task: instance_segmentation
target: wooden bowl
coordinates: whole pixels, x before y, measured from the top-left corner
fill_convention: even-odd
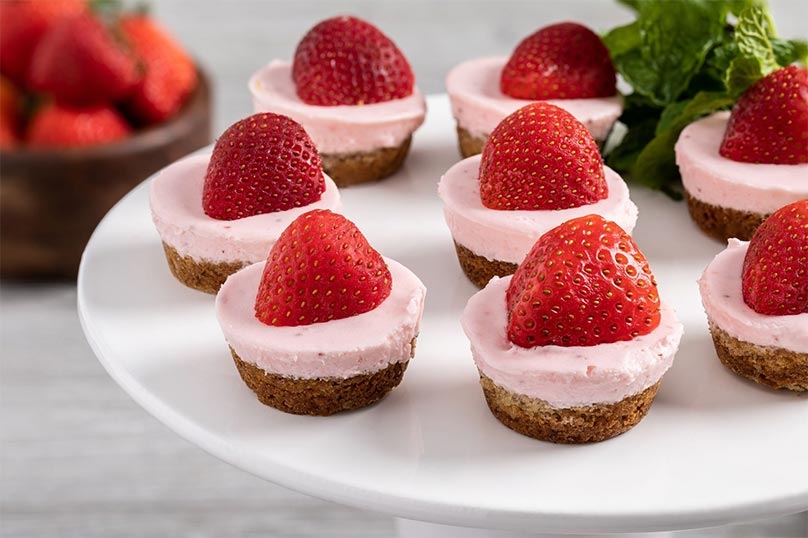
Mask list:
[[[166,123],[140,131],[124,141],[94,147],[62,150],[23,149],[0,152],[0,277],[22,279],[48,279],[75,278],[83,250],[92,232],[100,220],[121,197],[153,173],[173,161],[211,142],[211,85],[206,75],[200,70],[198,87],[178,115]]]

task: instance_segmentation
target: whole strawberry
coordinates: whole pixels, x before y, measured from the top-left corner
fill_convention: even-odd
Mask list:
[[[744,93],[733,108],[719,152],[724,157],[739,162],[777,164],[808,164],[808,68],[792,65],[778,70],[759,80]]]
[[[523,107],[504,119],[492,132],[483,149],[479,173],[481,201],[487,208],[505,210],[533,210],[566,209],[594,203],[608,196],[608,188],[605,179],[602,159],[596,144],[586,128],[567,111],[545,102],[536,102]]]
[[[327,106],[368,104],[382,102],[409,96],[413,93],[414,78],[410,65],[396,45],[376,27],[358,18],[344,16],[329,19],[317,24],[303,37],[295,52],[292,73],[298,97],[307,104]]]
[[[197,85],[197,69],[192,59],[181,45],[165,30],[150,17],[143,14],[131,14],[122,17],[119,24],[120,30],[128,39],[129,44],[143,66],[143,76],[127,101],[127,108],[136,119],[144,124],[160,123],[177,113]]]
[[[87,9],[86,0],[1,0],[0,5],[0,72],[22,87],[28,84],[28,70],[34,50],[41,39],[60,19],[84,13]]]
[[[51,94],[59,102],[81,106],[110,103],[125,97],[133,90],[141,75],[134,56],[94,14],[85,13],[60,20],[44,37],[34,52],[30,67],[29,76],[33,89]]]
[[[586,27],[576,23],[564,22],[545,27],[524,39],[517,47],[502,71],[500,81],[501,91],[508,96],[520,99],[563,99],[608,97],[616,94],[616,74],[608,51],[599,37]]]
[[[305,130],[293,120],[285,116],[272,113],[258,113],[240,121],[229,127],[216,142],[205,177],[203,191],[203,209],[208,216],[222,220],[231,220],[304,206],[319,200],[325,187],[320,158],[316,148]]]
[[[793,315],[808,312],[808,198],[780,208],[771,215],[758,227],[750,240],[742,269],[742,290],[745,303],[756,312],[767,315]]]
[[[263,323],[274,326],[300,326],[350,317],[372,310],[389,296],[392,286],[391,274],[381,255],[369,245],[366,239],[353,223],[342,216],[326,210],[315,210],[306,213],[294,220],[281,235],[270,251],[260,283],[255,304],[255,316]]]
[[[0,75],[0,149],[6,149],[14,147],[20,143],[22,119],[22,95],[19,89],[6,77]]]
[[[507,307],[509,315],[507,333],[511,342],[522,347],[553,345],[564,346],[589,346],[627,340],[649,333],[660,324],[660,306],[656,283],[648,263],[631,238],[616,224],[597,215],[587,215],[566,222],[542,235],[512,277],[506,295]]]
[[[131,128],[116,110],[109,106],[102,105],[90,107],[76,108],[52,103],[42,107],[31,119],[27,132],[27,142],[30,147],[51,148],[75,148],[113,142],[124,139],[131,134]]]

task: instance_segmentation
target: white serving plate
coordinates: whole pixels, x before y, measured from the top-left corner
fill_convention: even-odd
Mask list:
[[[148,180],[125,197],[100,224],[85,250],[78,282],[78,308],[87,339],[110,375],[144,408],[182,436],[225,461],[275,483],[327,500],[407,518],[447,524],[535,532],[626,532],[683,529],[732,523],[808,510],[808,396],[768,390],[734,376],[716,360],[695,280],[723,245],[702,235],[690,221],[685,206],[641,187],[632,187],[632,196],[641,211],[634,238],[652,264],[664,299],[673,302],[687,331],[676,358],[647,417],[628,433],[597,445],[559,446],[526,438],[502,426],[486,408],[466,339],[457,320],[466,301],[475,290],[460,271],[436,191],[439,176],[459,158],[447,97],[430,96],[427,122],[417,134],[404,170],[380,183],[343,190],[345,211],[379,251],[407,265],[419,275],[429,290],[416,354],[400,386],[381,402],[365,409],[325,418],[288,415],[260,404],[239,378],[213,313],[213,297],[185,288],[171,277],[147,207]]]

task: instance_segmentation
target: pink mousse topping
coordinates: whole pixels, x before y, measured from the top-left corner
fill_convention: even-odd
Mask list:
[[[808,197],[808,164],[784,165],[745,163],[727,159],[719,154],[719,148],[723,138],[730,112],[719,112],[691,124],[682,131],[675,147],[676,159],[682,178],[683,185],[691,196],[711,205],[762,214],[769,214],[783,206]]]
[[[416,87],[411,95],[405,98],[379,103],[351,106],[315,106],[306,104],[298,98],[292,78],[290,62],[275,60],[253,74],[249,81],[249,88],[253,97],[254,112],[274,112],[289,116],[303,126],[322,154],[334,154],[362,152],[399,146],[423,123],[426,111],[426,101]]]
[[[298,378],[345,378],[378,371],[392,364],[409,360],[412,352],[412,339],[418,334],[425,296],[425,286],[407,267],[385,257],[392,276],[392,292],[375,310],[347,318],[304,326],[288,327],[274,327],[262,323],[255,318],[254,311],[255,298],[264,267],[264,262],[253,264],[230,276],[217,295],[215,307],[217,317],[226,341],[243,360],[271,373]]]
[[[630,199],[628,187],[619,175],[608,167],[603,167],[609,191],[608,197],[593,204],[562,210],[496,210],[485,207],[481,202],[478,177],[481,155],[475,155],[453,165],[439,181],[438,192],[444,206],[444,217],[455,241],[473,252],[490,260],[520,263],[538,238],[547,231],[572,218],[594,213],[617,223],[629,234],[634,230],[639,210]]]
[[[670,306],[662,304],[660,325],[650,333],[631,340],[590,346],[542,346],[531,348],[522,348],[508,341],[506,331],[507,321],[506,292],[511,276],[500,279],[496,277],[483,289],[471,297],[462,315],[461,324],[470,341],[473,358],[479,370],[497,384],[511,392],[542,400],[557,409],[617,402],[642,391],[658,382],[671,365],[684,329]]]
[[[151,182],[149,197],[152,219],[163,242],[176,249],[179,255],[187,256],[199,261],[252,263],[265,260],[272,246],[285,228],[301,214],[314,209],[328,209],[340,213],[342,206],[339,192],[333,181],[324,174],[326,188],[319,201],[299,208],[253,216],[235,220],[220,220],[209,217],[203,212],[202,201],[204,178],[210,158],[210,154],[190,156],[175,162],[160,171]]]
[[[748,247],[748,242],[730,238],[726,249],[717,255],[706,268],[699,282],[701,297],[708,318],[716,325],[732,336],[742,341],[765,347],[774,347],[787,349],[799,353],[808,353],[808,313],[784,316],[771,316],[758,313],[745,304],[743,299],[741,279],[743,263]]]
[[[467,130],[475,137],[487,137],[502,120],[531,101],[512,98],[502,93],[499,86],[500,74],[509,59],[505,57],[484,57],[463,62],[452,69],[446,77],[446,86],[451,105],[453,115],[459,126]],[[613,125],[622,112],[622,98],[618,96],[604,98],[548,100],[548,102],[568,111],[585,126],[596,140],[601,141],[607,137]]]

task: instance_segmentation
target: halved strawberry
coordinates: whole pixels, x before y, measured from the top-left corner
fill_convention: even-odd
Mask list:
[[[320,157],[315,146],[302,126],[290,118],[275,113],[258,113],[239,121],[228,128],[216,142],[206,173],[203,191],[203,209],[208,216],[222,220],[231,220],[304,206],[319,200],[325,187]]]
[[[48,93],[60,102],[75,105],[107,104],[127,96],[134,88],[141,76],[134,56],[114,35],[112,31],[97,17],[89,12],[62,19],[45,35],[35,50],[30,65],[29,76],[33,89]]]
[[[126,15],[121,18],[119,26],[142,65],[144,71],[143,77],[127,101],[127,108],[136,119],[145,124],[159,123],[169,118],[179,111],[188,96],[195,89],[197,82],[197,71],[193,60],[181,45],[151,17],[140,13]]]
[[[744,93],[734,106],[719,151],[722,156],[735,161],[754,163],[781,164],[808,164],[808,68],[792,65],[775,71],[759,80]]]
[[[615,223],[593,214],[570,220],[542,235],[512,277],[506,295],[508,314],[508,339],[515,344],[524,347],[552,345],[567,346],[588,346],[632,339],[639,335],[648,334],[660,324],[660,304],[655,280],[648,263],[631,238]]]
[[[742,269],[742,290],[745,303],[758,313],[769,315],[793,315],[808,312],[808,198],[780,208],[772,214],[758,227],[750,240]]]
[[[594,139],[584,126],[567,111],[545,102],[536,102],[523,107],[504,119],[494,130],[486,142],[482,152],[479,175],[481,202],[490,209],[511,210],[566,209],[594,203],[608,196],[608,188],[605,179],[602,159]]]
[[[406,97],[413,93],[414,76],[409,63],[395,44],[375,26],[355,17],[342,16],[328,19],[314,26],[303,38],[298,45],[294,57],[292,73],[298,95],[306,104],[328,106],[370,104]]]
[[[28,82],[27,73],[34,50],[39,42],[54,24],[63,18],[76,15],[87,10],[86,0],[1,0],[0,5],[0,71],[19,85],[26,86]]]
[[[70,148],[90,146],[122,140],[131,134],[131,128],[117,111],[109,106],[98,106],[77,108],[51,103],[39,109],[31,119],[27,132],[27,143],[32,147],[53,147]]]
[[[271,326],[298,326],[351,317],[374,309],[389,296],[392,286],[392,277],[381,255],[369,245],[366,239],[353,223],[344,217],[326,210],[313,210],[295,219],[281,235],[270,251],[256,297],[255,314],[258,320]]]
[[[521,99],[564,99],[606,97],[616,95],[616,75],[608,50],[598,36],[586,27],[576,23],[566,22],[544,27],[526,38],[518,45],[501,73],[500,84],[501,91],[508,96]]]

